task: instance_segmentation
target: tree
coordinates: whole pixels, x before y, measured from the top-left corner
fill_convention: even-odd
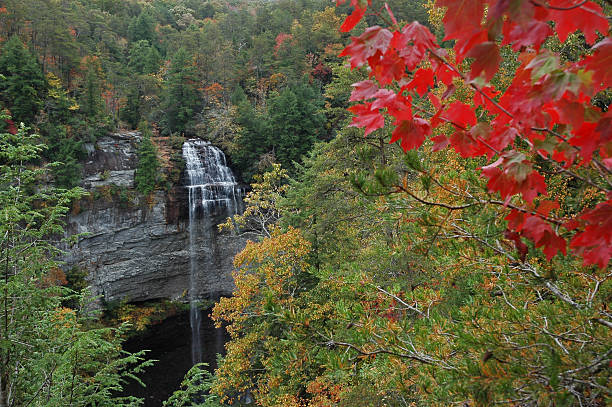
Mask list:
[[[126,101],[124,106],[120,109],[119,114],[120,119],[124,121],[133,128],[136,128],[141,119],[140,106],[141,93],[139,88],[139,84],[135,81],[130,83],[126,93]]]
[[[141,40],[131,45],[129,57],[129,67],[139,74],[152,74],[157,72],[162,58],[156,48],[152,46],[147,40]]]
[[[239,127],[236,139],[236,145],[241,147],[231,153],[232,161],[240,171],[245,180],[250,180],[253,175],[257,172],[266,154],[270,152],[269,143],[270,124],[266,114],[257,111],[252,105],[250,101],[245,98],[240,101],[236,107],[234,120]]]
[[[229,229],[240,234],[270,238],[274,229],[280,218],[280,213],[279,200],[281,200],[288,187],[288,174],[286,170],[282,169],[280,164],[272,164],[272,168],[261,175],[258,174],[254,176],[254,181],[251,185],[252,189],[246,196],[244,200],[246,207],[243,213],[235,215],[224,223],[219,225],[219,230]]]
[[[98,57],[87,57],[83,59],[82,65],[82,69],[84,73],[84,77],[82,82],[80,100],[81,110],[86,117],[93,118],[99,115],[103,110],[104,106],[104,102],[102,98],[102,92],[104,87],[103,72],[100,61]]]
[[[449,8],[444,18],[445,40],[455,40],[454,58],[448,57],[427,28],[416,22],[399,27],[389,10],[389,16],[394,25],[390,30],[377,26],[369,27],[363,35],[354,38],[341,54],[349,57],[352,68],[368,64],[371,69],[370,79],[354,85],[351,101],[364,101],[350,108],[356,116],[352,125],[366,128],[366,134],[384,126],[383,107],[396,126],[390,142],[399,141],[404,151],[418,149],[430,135],[436,152],[449,146],[464,157],[497,158],[482,169],[490,194],[500,194],[502,201],[489,200],[489,204],[510,205],[509,232],[518,243],[522,236],[544,249],[549,260],[558,253],[566,254],[568,239],[570,251],[583,257],[585,265],[595,264],[604,269],[612,255],[612,243],[603,237],[605,224],[598,217],[611,210],[612,201],[604,200],[565,219],[549,214],[560,206],[555,199],[534,204],[534,199],[547,195],[547,181],[534,166],[539,164],[574,180],[588,183],[600,194],[609,193],[610,149],[610,115],[584,103],[598,92],[611,86],[604,62],[612,42],[607,37],[593,46],[593,54],[583,56],[578,63],[561,65],[559,57],[541,45],[555,32],[545,23],[550,20],[555,22],[556,33],[562,42],[576,29],[581,29],[590,44],[598,39],[597,31],[607,35],[609,26],[600,6],[592,2],[572,4],[566,9],[546,4],[529,4],[517,12],[500,3],[487,17],[486,24],[480,22],[487,1],[477,1],[470,9],[457,2],[442,0],[435,4]],[[491,83],[501,63],[500,44],[492,40],[503,34],[502,45],[510,45],[518,53],[520,64],[508,89],[498,89]],[[474,93],[472,105],[458,101],[447,103],[436,95],[434,86],[437,82],[453,90],[454,81],[464,82]],[[349,31],[360,21],[367,7],[354,2],[355,10],[344,22],[341,30]],[[454,130],[451,137],[441,135],[431,136],[438,129],[450,125]],[[425,109],[412,101],[425,96],[434,108]],[[573,236],[569,239],[560,236],[552,228],[561,225]],[[387,86],[400,80],[409,80],[398,93]],[[470,72],[464,72],[459,64],[466,58],[472,58]],[[578,167],[592,166],[593,172],[584,177]],[[514,196],[523,200],[519,204],[509,204]],[[432,67],[418,67],[427,60]],[[488,119],[478,121],[477,114]],[[414,73],[408,77],[406,69]],[[555,125],[565,126],[561,131]]]
[[[0,58],[0,74],[4,76],[0,78],[1,101],[10,109],[13,116],[18,122],[31,122],[41,109],[47,88],[47,84],[42,69],[36,57],[24,45],[15,34],[4,44]]]
[[[144,195],[150,194],[156,187],[159,177],[159,161],[157,155],[157,149],[151,139],[152,133],[147,122],[141,122],[139,128],[142,133],[142,139],[138,151],[138,164],[135,175],[135,182],[137,190]]]
[[[149,44],[157,44],[157,35],[155,31],[155,22],[149,12],[145,10],[141,12],[138,16],[133,18],[128,27],[128,37],[131,42],[136,43],[140,41],[148,41]]]
[[[433,26],[440,15],[448,39],[456,41],[443,50],[428,28],[414,22],[400,28],[387,6],[373,14],[391,28],[371,27],[353,39],[343,53],[370,78],[353,84],[352,128],[342,129],[334,140],[317,146],[286,193],[280,224],[301,228],[300,238],[310,243],[300,259],[315,282],[302,290],[286,290],[291,296],[272,290],[284,288],[283,271],[287,264],[302,265],[298,260],[282,261],[292,244],[265,239],[247,253],[259,256],[238,279],[235,301],[222,301],[215,312],[233,331],[227,357],[218,371],[217,393],[231,395],[231,389],[254,388],[257,403],[264,406],[497,405],[607,405],[610,401],[611,318],[606,303],[610,295],[609,228],[609,114],[588,103],[596,91],[610,87],[603,61],[607,54],[608,37],[570,63],[556,58],[553,50],[560,48],[552,36],[551,19],[563,41],[568,30],[582,29],[586,42],[593,44],[597,30],[607,35],[609,25],[594,2],[479,2],[439,1],[449,11],[431,8]],[[353,13],[343,23],[344,30],[353,29],[366,13],[371,3],[352,1]],[[327,87],[336,96],[347,90],[340,81]]]
[[[268,142],[272,147],[279,162],[286,168],[293,168],[293,162],[299,162],[302,156],[309,151],[317,139],[322,135],[325,118],[321,112],[322,100],[307,83],[302,82],[294,86],[283,89],[276,97],[272,97],[269,103],[269,114],[272,131]]]
[[[175,132],[183,132],[188,124],[193,118],[200,100],[196,87],[196,73],[192,58],[184,48],[179,48],[172,58],[171,65],[166,78],[167,87],[165,93],[163,105],[165,113],[165,131],[170,133]]]
[[[200,363],[192,367],[185,376],[180,389],[176,390],[168,400],[163,402],[163,407],[187,407],[191,406],[204,407],[222,407],[219,397],[213,394],[207,394],[212,387],[213,375],[206,369],[208,365],[205,363]]]
[[[81,178],[81,168],[80,160],[85,157],[81,142],[71,125],[78,123],[73,116],[79,107],[75,100],[69,96],[67,91],[63,87],[59,78],[52,74],[47,74],[47,80],[49,87],[48,96],[45,102],[43,113],[41,117],[40,131],[47,147],[42,154],[49,162],[56,163],[52,168],[56,185],[60,187],[71,188],[77,185]]]
[[[45,169],[33,166],[44,146],[37,143],[39,137],[29,134],[22,125],[17,134],[0,133],[0,255],[2,259],[2,277],[0,284],[0,406],[63,406],[91,405],[108,406],[135,406],[140,401],[132,397],[117,397],[127,376],[138,372],[149,363],[142,364],[142,354],[121,354],[121,339],[124,329],[96,328],[91,325],[91,310],[87,310],[86,293],[75,293],[61,285],[67,281],[56,260],[60,252],[52,238],[63,234],[62,221],[69,209],[70,202],[83,196],[81,189],[57,190],[43,185],[40,180],[45,174]],[[67,308],[64,304],[70,301],[79,305],[75,308]]]
[[[606,271],[612,251],[609,235],[610,189],[610,114],[590,105],[588,100],[611,84],[604,61],[609,51],[609,36],[598,41],[598,33],[608,35],[609,25],[601,7],[593,2],[526,3],[515,9],[509,3],[481,1],[473,2],[437,1],[436,5],[448,8],[444,18],[445,40],[455,40],[452,50],[442,49],[428,29],[416,22],[400,27],[389,9],[383,19],[391,24],[390,30],[374,25],[350,42],[341,55],[349,56],[352,68],[368,66],[370,79],[355,84],[351,99],[357,103],[349,109],[355,114],[352,125],[365,128],[366,136],[392,122],[390,143],[399,142],[414,175],[407,170],[378,176],[377,182],[384,194],[396,195],[427,209],[428,214],[420,226],[434,229],[431,246],[445,246],[439,239],[463,238],[493,256],[505,258],[509,277],[495,277],[493,294],[503,297],[507,302],[488,301],[476,293],[485,308],[477,307],[480,320],[469,335],[481,343],[462,344],[466,330],[457,330],[456,345],[482,349],[482,365],[448,366],[423,356],[421,361],[449,371],[446,382],[466,382],[465,397],[484,405],[518,396],[520,405],[531,405],[540,397],[595,405],[608,396],[599,387],[604,380],[597,368],[579,379],[571,375],[607,363],[611,350],[603,344],[609,339],[610,315],[593,305],[603,293],[591,294],[611,277]],[[548,330],[538,323],[523,325],[525,318],[548,321],[558,333],[582,320],[589,358],[583,359],[577,355],[585,350],[568,347],[548,334],[550,357],[540,358],[535,354],[516,356],[511,352],[537,345],[537,330]],[[562,42],[575,30],[580,28],[588,44],[596,44],[575,63],[564,63],[544,42],[555,33]],[[518,65],[510,82],[498,77],[503,45],[509,45],[517,54]],[[463,221],[477,207],[490,220],[486,233]],[[352,1],[355,8],[341,28],[349,32],[363,17],[368,5]],[[529,289],[545,294],[549,299],[536,299],[533,314],[520,312],[515,304],[529,301]],[[461,180],[451,178],[437,165],[451,160],[465,171]],[[574,268],[589,281],[570,288]],[[365,193],[374,193],[366,180],[357,178],[356,185]],[[474,272],[463,275],[466,280],[492,282]],[[528,379],[531,369],[548,369],[545,375]],[[423,190],[414,189],[411,177],[420,176]],[[516,372],[503,378],[504,364]],[[504,339],[504,332],[517,335],[514,340]],[[474,373],[488,379],[466,379]],[[499,327],[484,324],[500,319]],[[392,292],[389,297],[397,301],[404,301]],[[554,271],[543,265],[554,261]],[[555,32],[546,22],[555,21]],[[478,253],[472,257],[487,263]],[[530,369],[518,368],[524,361]],[[593,315],[585,320],[582,311]],[[571,362],[559,354],[570,355]],[[490,6],[483,21],[485,6]],[[540,302],[549,300],[550,308]],[[530,389],[520,390],[528,382]],[[486,342],[489,350],[479,347]]]

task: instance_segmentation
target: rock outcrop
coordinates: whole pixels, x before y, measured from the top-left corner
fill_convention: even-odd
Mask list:
[[[184,185],[176,185],[169,191],[156,191],[152,196],[144,198],[134,191],[134,174],[137,163],[137,146],[141,135],[136,132],[109,135],[102,138],[94,145],[88,146],[89,160],[84,166],[83,187],[90,191],[90,197],[82,201],[79,209],[69,216],[67,223],[67,232],[72,235],[81,234],[76,244],[68,248],[64,259],[67,268],[78,267],[87,270],[89,283],[94,294],[105,302],[124,300],[131,302],[158,299],[187,300],[190,266],[187,195]],[[234,284],[231,276],[233,256],[244,246],[244,241],[218,232],[215,226],[221,219],[217,218],[210,221],[210,231],[197,243],[197,253],[202,269],[198,285],[200,298],[213,298],[231,294]]]

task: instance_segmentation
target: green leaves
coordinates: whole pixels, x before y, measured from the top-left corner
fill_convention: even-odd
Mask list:
[[[22,126],[16,135],[0,132],[0,256],[2,260],[0,287],[0,356],[3,362],[0,366],[2,404],[59,407],[70,405],[135,406],[139,401],[132,397],[117,397],[115,392],[121,391],[124,378],[148,364],[142,358],[143,354],[121,354],[121,329],[91,328],[91,309],[86,299],[90,297],[89,292],[75,293],[60,285],[67,280],[56,259],[60,254],[57,237],[64,234],[63,222],[73,200],[79,199],[85,194],[81,189],[57,190],[41,182],[47,170],[34,165],[43,146],[37,144],[39,137],[31,134]],[[76,301],[75,309],[66,307],[67,300]]]
[[[159,176],[159,169],[160,165],[157,155],[157,149],[151,139],[152,134],[148,124],[149,123],[143,122],[139,126],[142,133],[142,138],[138,150],[138,164],[134,178],[137,190],[144,195],[150,194],[156,187]]]

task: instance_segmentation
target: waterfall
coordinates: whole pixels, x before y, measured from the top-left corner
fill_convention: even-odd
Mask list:
[[[192,364],[200,363],[202,359],[201,318],[201,311],[199,307],[199,278],[211,262],[199,255],[202,244],[214,245],[214,230],[216,226],[213,217],[223,216],[223,220],[227,217],[235,214],[242,209],[241,192],[231,170],[227,165],[226,158],[222,151],[207,142],[200,140],[188,140],[183,145],[183,156],[185,160],[188,179],[189,229],[190,275],[189,297],[190,307],[190,320],[192,335]],[[217,350],[220,344],[216,344]]]

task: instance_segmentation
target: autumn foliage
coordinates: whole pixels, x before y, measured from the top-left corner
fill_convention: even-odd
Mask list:
[[[612,39],[608,36],[609,24],[601,6],[592,1],[567,0],[535,1],[478,0],[470,1],[436,0],[436,6],[445,8],[443,41],[454,41],[452,49],[444,48],[427,27],[415,22],[400,26],[387,5],[377,13],[389,23],[388,29],[375,24],[353,38],[341,55],[349,57],[351,68],[368,67],[369,79],[353,85],[351,100],[358,103],[349,108],[354,115],[352,126],[365,128],[366,136],[390,122],[394,129],[390,141],[399,143],[405,152],[426,145],[437,151],[450,148],[465,158],[484,158],[481,173],[490,196],[486,203],[510,208],[507,236],[515,242],[520,253],[525,238],[543,250],[549,260],[556,255],[570,252],[583,258],[584,264],[606,268],[612,255],[612,114],[590,104],[591,99],[612,86]],[[560,174],[576,182],[591,186],[601,198],[592,206],[586,206],[579,212],[558,214],[559,202],[550,194],[548,174]],[[543,45],[558,38],[562,43],[577,30],[581,31],[588,46],[576,61],[563,61],[558,54]],[[510,84],[493,81],[499,71],[504,47],[513,49],[518,65]],[[341,27],[342,32],[352,30],[371,7],[370,2],[351,0],[354,10]],[[447,97],[459,86],[468,86],[472,92],[472,100],[447,102]]]

